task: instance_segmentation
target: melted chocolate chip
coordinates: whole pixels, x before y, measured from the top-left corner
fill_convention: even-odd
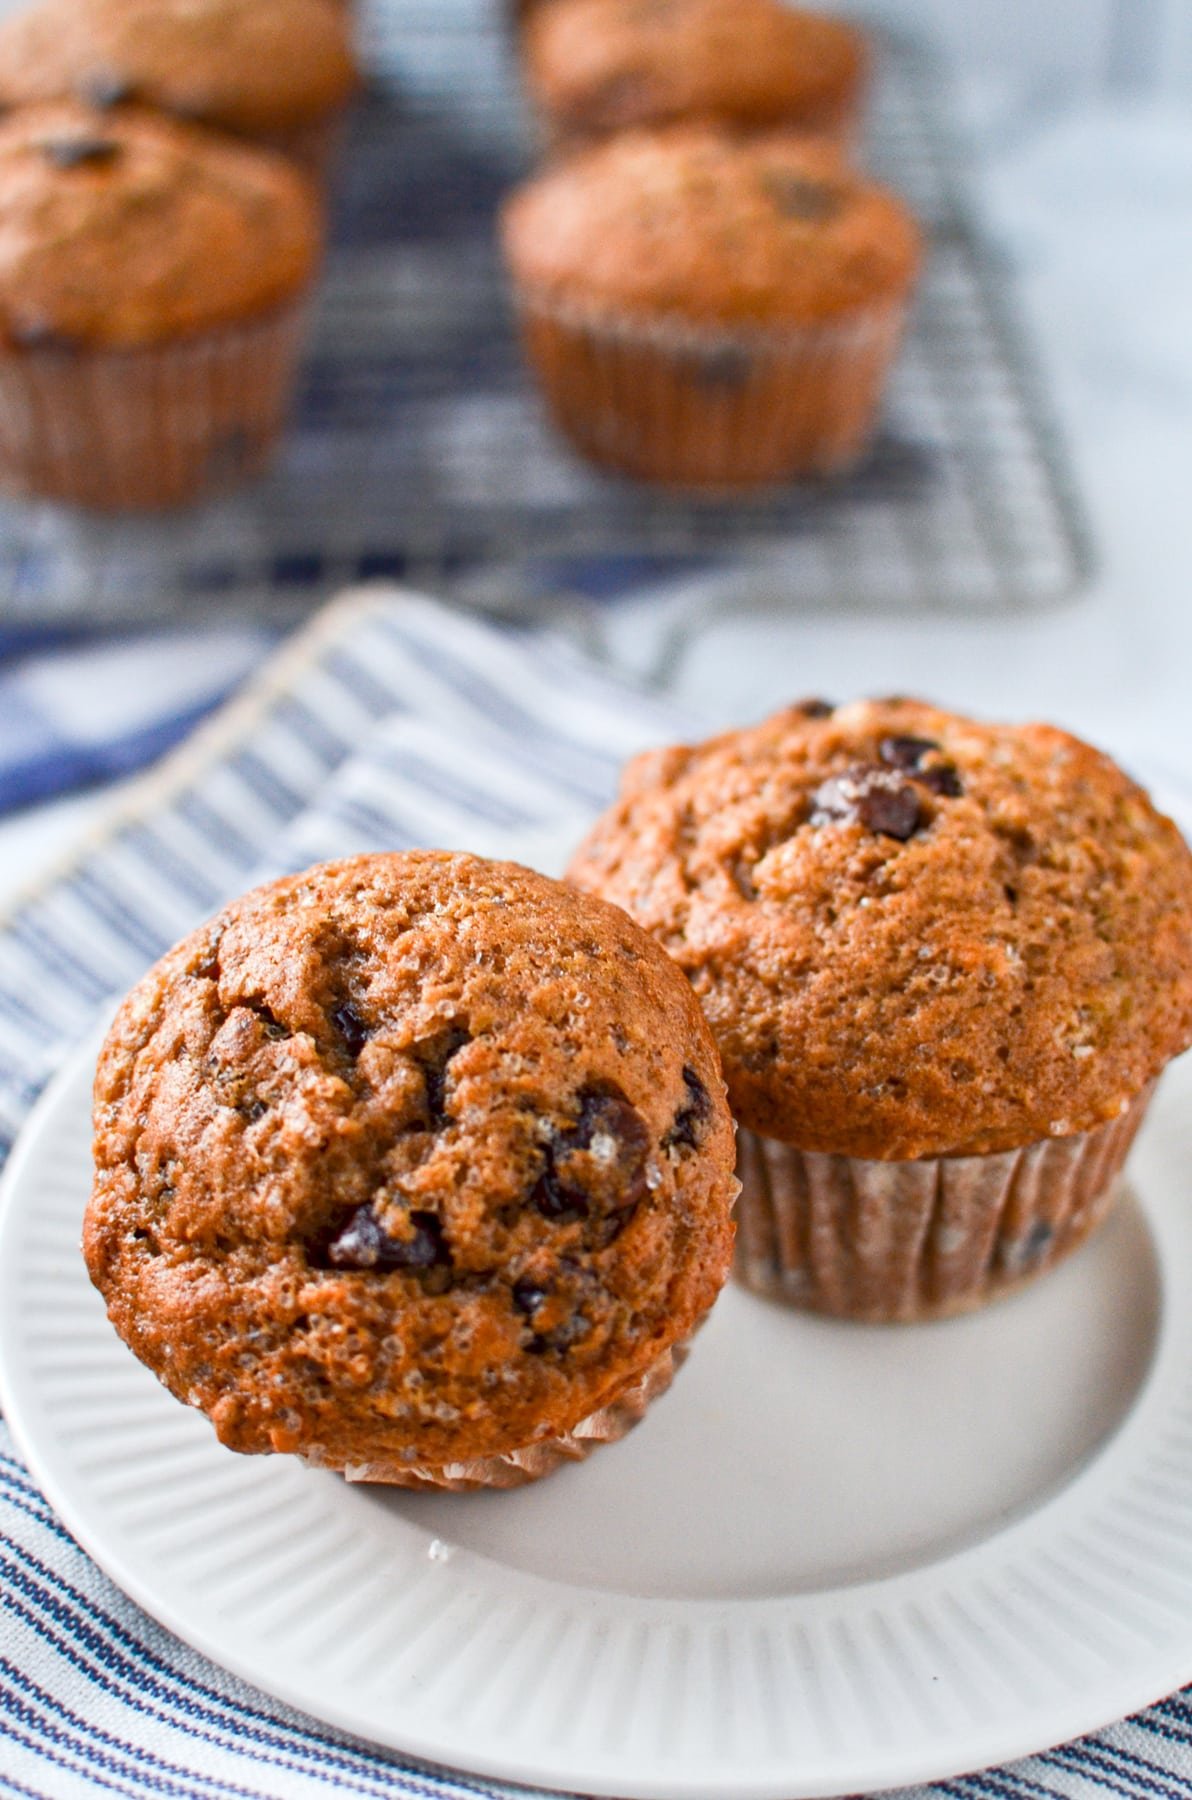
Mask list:
[[[454,1056],[471,1041],[470,1033],[463,1027],[454,1026],[416,1046],[413,1053],[422,1070],[425,1086],[427,1114],[431,1129],[439,1130],[449,1122],[446,1104],[447,1069]]]
[[[674,1122],[663,1141],[664,1147],[696,1149],[701,1141],[704,1127],[712,1115],[712,1103],[708,1091],[694,1070],[685,1066],[682,1072],[687,1092],[687,1100],[676,1113]]]
[[[919,797],[913,785],[892,769],[860,765],[824,782],[815,793],[810,823],[814,826],[856,823],[875,833],[906,841],[926,823]]]
[[[545,1288],[529,1279],[524,1278],[513,1284],[512,1295],[514,1307],[528,1317],[532,1317],[544,1303],[548,1296]]]
[[[813,697],[794,704],[791,710],[796,714],[811,720],[825,719],[833,716],[836,709],[833,704],[822,698]]]
[[[579,1113],[574,1125],[556,1134],[545,1150],[545,1165],[529,1199],[544,1218],[560,1224],[593,1219],[593,1235],[598,1248],[609,1244],[624,1229],[647,1190],[645,1172],[650,1136],[644,1121],[615,1083],[604,1083],[584,1088],[579,1095]]]
[[[844,204],[844,196],[839,187],[833,184],[808,178],[786,170],[770,169],[763,176],[763,185],[774,206],[785,217],[811,223],[827,222],[839,214]]]
[[[63,170],[72,170],[78,167],[109,164],[119,155],[120,145],[116,140],[95,135],[78,134],[68,137],[44,140],[40,146],[44,155],[56,167]]]
[[[126,103],[133,99],[135,90],[132,80],[126,75],[113,70],[102,70],[92,74],[79,84],[79,97],[85,102],[103,111]]]
[[[572,1223],[587,1217],[590,1209],[588,1196],[577,1188],[569,1187],[559,1179],[549,1164],[537,1181],[530,1197],[531,1203],[545,1219],[561,1224]]]
[[[398,1239],[387,1233],[372,1206],[366,1203],[355,1208],[327,1244],[325,1252],[327,1263],[336,1269],[422,1271],[450,1265],[451,1259],[440,1221],[434,1213],[415,1211],[409,1214],[410,1236]]]
[[[345,1001],[335,1008],[331,1015],[332,1023],[342,1039],[350,1057],[354,1060],[359,1056],[367,1041],[369,1034],[368,1029],[350,1002]]]
[[[940,744],[934,740],[909,735],[887,737],[879,744],[879,754],[883,763],[912,774],[915,779],[942,797],[957,798],[963,795],[964,787],[956,767],[946,756]],[[925,765],[928,757],[938,757],[938,761]]]

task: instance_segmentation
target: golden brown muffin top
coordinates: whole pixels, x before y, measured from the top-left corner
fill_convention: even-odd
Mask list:
[[[175,1394],[209,1413],[223,1442],[242,1451],[311,1451],[329,1466],[403,1459],[425,1466],[511,1451],[570,1428],[615,1396],[693,1328],[719,1292],[731,1254],[734,1134],[712,1038],[689,987],[658,946],[618,910],[517,866],[434,852],[368,857],[318,867],[247,895],[164,957],[125,1001],[99,1059],[95,1091],[95,1183],[83,1237],[88,1266],[119,1333]]]
[[[328,0],[40,0],[0,24],[0,106],[72,97],[103,107],[131,101],[246,135],[280,133],[317,120],[346,103],[358,81],[344,9]]]
[[[788,7],[779,0],[551,0],[532,9],[523,26],[527,79],[533,96],[562,131],[604,132],[684,118],[711,120],[755,128],[784,123],[830,129],[856,98],[866,73],[867,53],[862,32],[842,20]]]
[[[743,141],[712,127],[682,126],[624,134],[541,173],[507,201],[503,224],[507,257],[519,286],[579,308],[719,325],[776,326],[834,320],[874,301],[906,294],[915,278],[920,254],[918,230],[902,202],[847,169],[834,147],[782,133]]]
[[[28,108],[0,121],[0,339],[15,347],[134,347],[176,338],[268,311],[303,288],[313,275],[320,247],[320,212],[309,184],[279,158],[204,131],[127,108],[104,114],[69,101]]]
[[[714,1029],[739,1122],[804,1149],[886,1159],[999,1151],[1082,1132],[1114,1117],[1192,1038],[1192,856],[1176,828],[1106,756],[1054,727],[981,725],[923,704],[901,700],[794,707],[753,728],[647,756],[628,766],[621,798],[578,853],[569,878],[623,906],[661,941],[686,972]]]

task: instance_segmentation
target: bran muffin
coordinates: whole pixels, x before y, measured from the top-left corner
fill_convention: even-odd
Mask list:
[[[846,470],[867,448],[921,258],[919,230],[901,201],[849,170],[832,146],[781,134],[743,140],[713,127],[679,126],[623,134],[537,176],[509,198],[503,216],[504,247],[528,355],[556,423],[583,453],[614,470],[681,488],[727,490]]]
[[[686,120],[716,123],[741,131],[786,127],[848,141],[856,130],[869,58],[863,33],[841,19],[790,7],[781,0],[548,0],[523,12],[526,81],[532,98],[553,136],[564,141],[603,136],[628,128]]]
[[[305,299],[317,270],[321,236],[319,208],[307,181],[279,157],[132,108],[106,114],[69,102],[29,108],[0,121],[0,481],[8,490],[107,510],[172,506],[235,484],[263,467],[283,426],[301,342]]]
[[[251,893],[166,955],[126,1000],[99,1059],[95,1093],[95,1184],[83,1236],[88,1267],[120,1335],[177,1396],[208,1413],[222,1442],[240,1452],[288,1451],[354,1478],[411,1486],[518,1486],[623,1433],[668,1383],[676,1360],[727,1276],[732,1244],[733,1130],[712,1038],[691,991],[661,949],[620,911],[514,865],[431,852],[364,857],[319,867]]]
[[[318,178],[326,173],[347,105],[358,84],[347,11],[334,0],[38,0],[0,23],[0,105],[7,108],[69,97],[100,108],[134,103],[239,136],[292,157]]]
[[[1056,728],[980,725],[920,703],[898,700],[789,708],[758,727],[643,758],[628,768],[621,798],[576,857],[569,878],[623,906],[676,958],[703,1004],[720,1048],[740,1133],[739,1274],[758,1291],[857,1318],[911,1318],[969,1308],[1059,1261],[1100,1221],[1157,1076],[1192,1040],[1192,858],[1177,829],[1107,757]]]

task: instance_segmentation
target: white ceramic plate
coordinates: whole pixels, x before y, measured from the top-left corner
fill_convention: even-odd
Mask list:
[[[180,1636],[259,1686],[338,1726],[437,1762],[550,1787],[631,1796],[821,1796],[946,1776],[1049,1746],[1153,1700],[1192,1678],[1192,1061],[1170,1073],[1132,1163],[1135,1190],[1100,1236],[1041,1285],[976,1317],[915,1328],[857,1328],[795,1315],[730,1290],[675,1387],[631,1438],[529,1491],[459,1498],[354,1489],[285,1458],[241,1459],[220,1447],[203,1417],[179,1407],[115,1338],[76,1251],[88,1180],[88,1098],[92,1045],[47,1093],[9,1167],[0,1232],[0,1363],[3,1406],[34,1471],[72,1532],[124,1589]]]

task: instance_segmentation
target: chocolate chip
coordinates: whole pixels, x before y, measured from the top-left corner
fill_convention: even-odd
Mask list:
[[[539,1356],[552,1352],[563,1353],[591,1332],[591,1322],[581,1313],[576,1313],[547,1333],[535,1334],[525,1346],[527,1354]]]
[[[814,826],[858,823],[871,832],[906,841],[926,823],[919,797],[912,785],[892,769],[861,765],[823,782],[814,795],[810,823]]]
[[[793,705],[791,711],[800,716],[813,720],[824,719],[832,716],[836,709],[833,704],[821,698],[808,698]]]
[[[697,1148],[703,1136],[703,1129],[712,1115],[712,1103],[708,1091],[694,1070],[686,1065],[682,1072],[688,1098],[677,1112],[672,1126],[662,1141],[665,1148]]]
[[[558,1179],[552,1167],[548,1167],[538,1178],[530,1197],[531,1203],[544,1218],[556,1223],[573,1223],[588,1216],[590,1210],[588,1196],[577,1188],[569,1187]]]
[[[48,160],[59,169],[70,170],[83,166],[109,164],[119,155],[120,145],[116,140],[95,135],[78,134],[73,136],[42,141],[41,149]]]
[[[910,735],[884,737],[879,746],[879,752],[882,762],[892,767],[908,770],[918,770],[926,756],[934,752],[940,752],[942,747],[937,741]]]
[[[573,1126],[557,1132],[545,1147],[545,1165],[531,1193],[530,1202],[547,1219],[558,1224],[592,1219],[592,1235],[598,1248],[608,1244],[623,1230],[646,1192],[645,1168],[651,1138],[646,1123],[613,1082],[591,1085],[580,1091],[578,1116]]]
[[[427,1116],[432,1129],[440,1129],[450,1122],[446,1106],[447,1068],[454,1056],[471,1041],[471,1034],[462,1026],[454,1026],[415,1046],[413,1053],[422,1070],[425,1087]]]
[[[547,1299],[547,1290],[531,1280],[524,1278],[515,1283],[512,1290],[513,1306],[528,1317],[532,1317]]]
[[[827,222],[839,214],[844,204],[844,194],[838,185],[805,177],[793,172],[779,169],[769,169],[762,176],[763,185],[774,206],[785,217],[811,223]]]
[[[332,1023],[343,1040],[350,1057],[354,1060],[358,1057],[368,1040],[369,1034],[368,1029],[350,1002],[345,1001],[333,1010],[331,1016]]]
[[[959,773],[938,742],[920,737],[907,735],[887,737],[879,744],[879,754],[884,764],[909,772],[926,787],[943,797],[955,798],[963,796],[964,788]],[[934,756],[941,760],[924,766],[926,759]]]
[[[102,70],[92,74],[78,84],[79,97],[85,102],[103,111],[128,102],[134,97],[135,89],[133,82],[127,75],[111,70]]]
[[[437,1215],[421,1210],[408,1214],[411,1231],[408,1237],[396,1238],[386,1232],[373,1207],[367,1203],[355,1208],[327,1244],[325,1253],[328,1264],[337,1269],[422,1271],[451,1265],[450,1251]]]

